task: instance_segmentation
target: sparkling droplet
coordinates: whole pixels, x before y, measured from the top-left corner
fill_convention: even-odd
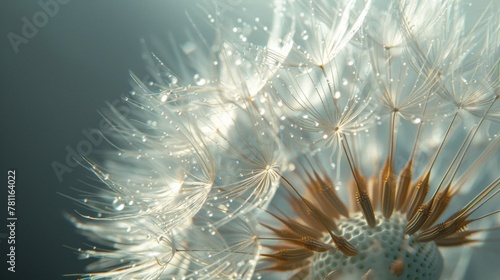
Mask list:
[[[177,77],[173,76],[174,75],[169,75],[168,77],[170,80],[170,84],[173,85],[177,84],[178,80]]]
[[[181,48],[185,54],[189,54],[194,52],[196,50],[196,46],[193,41],[188,41],[181,45]]]
[[[305,64],[304,63],[300,63],[298,67],[300,72],[304,74],[309,73],[313,70]]]
[[[124,203],[120,197],[115,197],[115,198],[112,203],[113,206],[115,210],[120,211],[124,209],[125,208],[125,204]]]
[[[301,32],[301,37],[303,40],[307,40],[309,38],[308,34],[306,30],[305,30]]]
[[[205,85],[206,81],[204,78],[200,77],[200,75],[199,74],[195,74],[194,76],[194,80],[196,84],[200,86]]]
[[[116,206],[115,209],[118,211],[120,211],[124,209],[125,205],[123,203],[121,204]]]

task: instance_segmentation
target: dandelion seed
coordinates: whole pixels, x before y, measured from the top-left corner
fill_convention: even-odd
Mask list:
[[[88,169],[95,174],[104,188],[92,186],[75,199],[86,211],[69,220],[97,247],[76,250],[85,258],[96,259],[84,277],[122,279],[464,279],[476,273],[487,280],[498,272],[490,260],[475,262],[476,257],[498,249],[500,180],[498,176],[500,143],[499,132],[499,29],[496,14],[484,14],[476,25],[467,29],[464,8],[460,1],[396,1],[385,8],[376,1],[275,1],[272,19],[249,14],[246,8],[236,8],[236,17],[218,12],[209,15],[206,24],[214,27],[215,39],[205,39],[195,23],[187,41],[178,44],[171,68],[145,47],[145,57],[153,82],[143,82],[132,74],[135,93],[127,98],[131,113],[126,117],[113,107],[102,114],[113,130],[106,138],[116,151],[106,154],[106,162],[88,160]]]

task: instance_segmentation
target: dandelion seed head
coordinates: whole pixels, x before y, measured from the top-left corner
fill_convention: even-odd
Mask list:
[[[245,4],[228,11],[205,3],[201,23],[213,29],[203,33],[198,18],[191,18],[192,29],[172,45],[166,60],[144,43],[144,54],[150,79],[143,81],[132,73],[133,93],[125,98],[127,108],[110,107],[101,114],[112,129],[104,135],[112,151],[88,160],[88,168],[99,181],[75,199],[85,210],[69,219],[95,246],[78,250],[83,257],[97,260],[88,266],[89,278],[192,279],[382,279],[460,279],[485,265],[475,264],[471,254],[485,254],[485,250],[467,249],[490,244],[498,227],[499,160],[498,35],[498,18],[486,16],[468,31],[462,5],[457,1],[399,1],[389,4],[362,0],[324,1],[277,1],[257,17]],[[457,247],[460,254],[449,253],[449,247]]]

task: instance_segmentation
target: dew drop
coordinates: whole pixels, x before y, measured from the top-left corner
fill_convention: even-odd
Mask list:
[[[115,208],[117,211],[121,211],[125,208],[125,204],[122,203],[122,204],[117,205]]]
[[[196,50],[196,46],[192,41],[188,41],[181,45],[181,48],[185,54],[189,54],[194,52]]]
[[[308,40],[309,36],[306,30],[305,30],[301,32],[301,38],[304,40]]]
[[[176,85],[178,81],[177,77],[176,77],[172,75],[168,75],[168,77],[170,80],[170,84],[172,85]]]
[[[200,86],[205,85],[206,81],[204,78],[200,77],[200,75],[199,74],[195,74],[194,76],[194,80],[196,84]]]
[[[309,73],[313,70],[305,64],[304,63],[300,63],[298,66],[300,72],[304,74]]]
[[[113,206],[115,210],[120,211],[124,209],[125,207],[125,205],[120,197],[115,197],[115,198],[112,203]]]

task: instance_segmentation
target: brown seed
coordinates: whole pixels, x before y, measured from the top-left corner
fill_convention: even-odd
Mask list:
[[[405,263],[401,260],[398,259],[398,260],[393,261],[390,268],[391,273],[395,276],[398,277],[402,275],[405,269]]]
[[[429,191],[429,186],[430,172],[429,170],[417,184],[415,187],[415,190],[414,195],[411,200],[409,204],[410,206],[407,213],[407,219],[411,219],[412,218],[423,203],[427,194]]]
[[[356,248],[345,239],[342,237],[331,234],[331,236],[335,245],[336,245],[336,248],[343,253],[348,256],[354,256],[358,254],[358,252]]]
[[[374,211],[372,207],[368,193],[365,191],[358,191],[356,194],[356,198],[358,203],[367,222],[367,223],[370,227],[374,227],[377,223],[375,218]]]
[[[385,218],[390,218],[393,212],[395,203],[396,181],[396,176],[393,169],[391,165],[390,159],[388,158],[382,172],[381,181],[382,197],[382,211]]]
[[[404,167],[399,176],[399,180],[398,184],[396,202],[396,208],[397,210],[401,210],[406,202],[410,188],[412,179],[412,161],[410,160],[405,167]]]

